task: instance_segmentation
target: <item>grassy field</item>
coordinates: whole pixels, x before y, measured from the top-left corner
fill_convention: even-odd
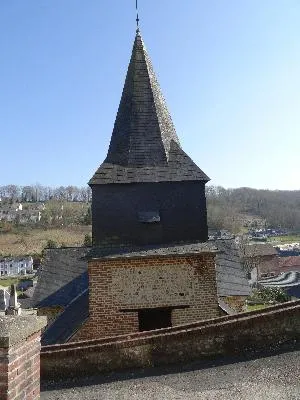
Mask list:
[[[19,278],[0,278],[0,286],[5,287],[9,287],[13,284],[18,284],[21,279]]]
[[[0,256],[9,256],[7,255],[17,256],[31,254],[40,254],[45,247],[48,240],[53,240],[60,246],[81,246],[84,241],[84,236],[87,234],[91,234],[91,226],[76,226],[67,228],[51,229],[44,230],[42,229],[25,229],[18,232],[10,233],[0,233]]]
[[[281,242],[282,244],[287,243],[300,242],[300,234],[296,234],[292,235],[288,235],[278,236],[268,238],[268,242],[276,243],[280,244]]]

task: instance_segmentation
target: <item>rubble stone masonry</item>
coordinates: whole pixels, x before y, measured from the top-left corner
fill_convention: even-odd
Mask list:
[[[114,259],[98,259],[89,261],[88,269],[89,273],[89,319],[77,334],[73,337],[72,341],[92,339],[130,333],[139,331],[138,310],[168,307],[172,309],[171,319],[173,326],[216,317],[220,316],[218,307],[215,272],[215,254],[207,252],[195,255],[180,255]]]

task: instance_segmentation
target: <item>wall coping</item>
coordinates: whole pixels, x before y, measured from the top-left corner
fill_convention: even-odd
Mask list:
[[[40,317],[29,315],[31,316],[0,316],[0,348],[7,348],[23,341],[30,336],[39,331],[47,325],[47,317]]]
[[[221,252],[215,244],[210,242],[192,242],[190,243],[176,243],[156,245],[136,246],[125,245],[104,247],[106,246],[93,246],[85,258],[90,261],[100,260],[111,261],[119,260],[121,261],[129,259],[145,259],[171,257],[173,258],[178,257],[186,257],[197,256],[207,254],[212,254],[214,255]]]
[[[255,324],[257,319],[273,316],[276,318],[277,313],[287,312],[292,312],[300,308],[300,300],[298,300],[279,304],[262,310],[251,311],[243,313],[195,322],[188,324],[179,325],[172,327],[160,329],[153,331],[138,332],[134,333],[88,340],[43,346],[42,345],[41,352],[42,355],[54,355],[58,353],[63,353],[83,351],[84,352],[89,350],[94,351],[99,348],[104,347],[120,346],[135,342],[143,343],[159,337],[163,338],[167,337],[185,335],[193,332],[200,331],[204,332],[213,328],[217,328],[222,329],[225,325],[235,324],[239,322],[249,321],[250,323]]]

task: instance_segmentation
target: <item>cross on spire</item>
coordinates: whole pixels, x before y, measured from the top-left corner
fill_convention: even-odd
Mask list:
[[[137,27],[137,34],[139,31],[139,20],[140,22],[138,11],[138,0],[136,0],[136,9],[137,15],[136,19]]]

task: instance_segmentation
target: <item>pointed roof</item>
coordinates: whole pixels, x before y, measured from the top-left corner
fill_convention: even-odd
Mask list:
[[[137,30],[131,57],[120,103],[107,156],[104,162],[98,169],[89,183],[90,185],[116,183],[153,182],[168,181],[197,180],[208,181],[209,179],[181,148],[177,134],[150,60],[139,30]]]

